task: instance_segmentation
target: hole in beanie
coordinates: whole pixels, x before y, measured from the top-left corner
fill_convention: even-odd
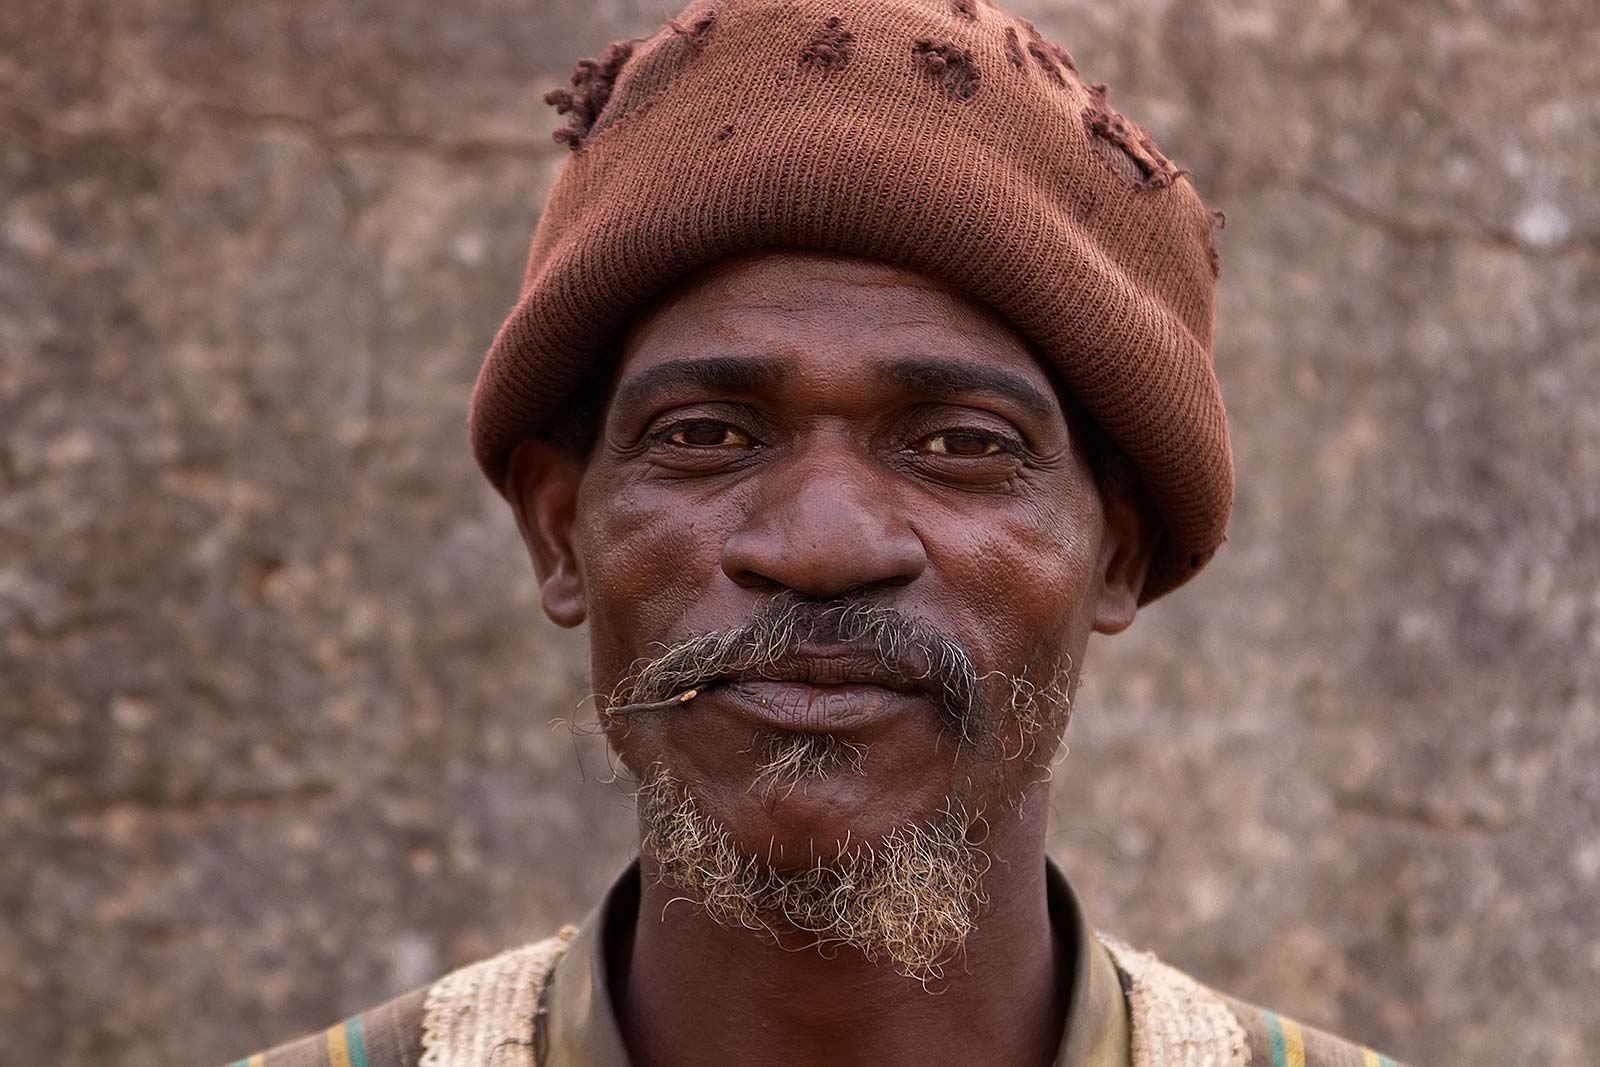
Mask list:
[[[570,79],[572,88],[555,88],[546,93],[544,99],[546,103],[554,106],[558,114],[568,116],[568,125],[553,132],[554,139],[576,151],[588,136],[610,99],[618,76],[633,52],[634,44],[630,40],[610,43],[600,57],[580,59]]]
[[[1031,21],[1022,18],[1021,23],[1028,33],[1029,39],[1028,51],[1048,74],[1052,76],[1052,80],[1065,81],[1060,76],[1062,68],[1075,77],[1078,73],[1076,62],[1068,51],[1045,37]]]
[[[1106,83],[1095,83],[1086,87],[1090,95],[1090,103],[1083,113],[1084,127],[1096,152],[1125,181],[1137,187],[1151,189],[1165,188],[1187,171],[1174,165],[1161,152],[1148,132],[1140,125],[1126,118],[1109,104]]]
[[[855,38],[849,30],[844,28],[842,18],[835,16],[827,19],[800,54],[799,59],[801,65],[820,70],[826,74],[843,68],[849,61]]]
[[[571,88],[557,88],[544,97],[560,114],[569,116],[567,127],[555,132],[555,139],[576,151],[614,124],[638,110],[643,103],[667,87],[705,45],[715,25],[716,12],[724,0],[699,0],[682,13],[682,20],[670,20],[650,38],[613,42],[599,58],[579,60],[571,79]]]
[[[912,54],[922,72],[954,100],[963,101],[971,100],[979,89],[980,75],[972,53],[953,44],[936,42],[930,39],[920,39],[913,45]]]
[[[1005,49],[1008,60],[1014,68],[1023,69],[1026,64],[1018,33],[1014,27],[1007,27],[1005,37]]]
[[[1055,84],[1065,86],[1067,77],[1058,65],[1054,56],[1047,47],[1039,42],[1035,41],[1029,43],[1028,50],[1039,66]]]

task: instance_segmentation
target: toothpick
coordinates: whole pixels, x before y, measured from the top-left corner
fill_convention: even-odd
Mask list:
[[[607,710],[606,715],[611,716],[670,710],[678,706],[689,702],[699,695],[699,689],[691,689],[675,697],[652,702],[633,703],[612,708]]]

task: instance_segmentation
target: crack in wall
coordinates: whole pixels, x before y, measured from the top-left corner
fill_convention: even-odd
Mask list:
[[[1399,823],[1426,830],[1454,834],[1499,834],[1514,828],[1516,821],[1497,814],[1467,807],[1445,808],[1423,802],[1410,802],[1358,791],[1337,791],[1331,796],[1333,807],[1342,814]]]
[[[313,118],[290,113],[253,111],[231,105],[202,102],[193,106],[191,115],[207,119],[213,128],[235,131],[286,133],[299,136],[330,152],[369,151],[399,152],[420,155],[448,162],[469,162],[492,158],[548,159],[553,152],[544,140],[495,137],[446,138],[420,131],[387,129],[339,131],[328,130]]]
[[[303,813],[320,811],[334,804],[340,795],[332,784],[321,782],[312,782],[279,791],[261,790],[219,794],[192,793],[173,797],[132,795],[93,799],[73,806],[65,815],[65,820],[72,829],[97,834],[116,835],[153,827],[169,830],[193,830],[215,822],[241,818],[281,815],[291,810]]]
[[[1548,259],[1600,255],[1600,235],[1583,235],[1550,245],[1530,244],[1511,231],[1479,222],[1469,229],[1428,221],[1408,219],[1379,209],[1314,175],[1285,176],[1269,186],[1297,192],[1321,203],[1354,222],[1380,230],[1395,241],[1415,248],[1458,243],[1497,249],[1535,258]]]
[[[492,137],[446,138],[420,131],[379,129],[332,131],[311,117],[283,112],[258,111],[212,102],[192,104],[187,115],[209,130],[246,135],[288,134],[333,156],[364,151],[415,155],[456,164],[501,158],[549,160],[556,151],[545,140]],[[1320,177],[1308,174],[1280,174],[1255,189],[1297,192],[1319,202],[1356,223],[1380,230],[1393,240],[1413,248],[1463,243],[1543,260],[1600,256],[1600,234],[1582,234],[1551,245],[1531,244],[1507,228],[1479,222],[1469,229],[1428,220],[1409,219],[1373,206]],[[136,151],[166,138],[196,132],[182,121],[138,127],[98,126],[75,130],[61,130],[19,109],[0,104],[0,135],[9,134],[37,154],[55,159],[88,142]]]
[[[136,151],[166,140],[198,132],[216,132],[245,135],[288,135],[333,156],[363,151],[413,155],[450,163],[467,163],[502,158],[549,160],[556,150],[544,140],[497,137],[447,138],[423,131],[396,129],[331,130],[314,118],[287,112],[257,111],[228,104],[198,101],[181,110],[181,119],[138,126],[100,125],[71,130],[60,129],[20,109],[0,105],[0,133],[9,134],[37,154],[56,159],[88,143]]]

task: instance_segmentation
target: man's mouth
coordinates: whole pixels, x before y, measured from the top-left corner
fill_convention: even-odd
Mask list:
[[[602,714],[615,723],[633,716],[696,710],[711,705],[724,712],[737,712],[758,727],[817,733],[857,731],[894,715],[932,712],[940,728],[968,737],[980,679],[966,650],[930,624],[888,609],[862,605],[813,605],[779,602],[739,628],[697,634],[670,646],[657,658],[643,662],[615,689]]]
[[[903,710],[913,702],[925,705],[925,701],[904,692],[869,684],[813,685],[801,682],[756,680],[730,682],[711,691],[712,699],[720,698],[740,713],[766,727],[805,733],[857,733]]]
[[[719,677],[700,687],[700,695],[724,701],[731,709],[765,727],[796,732],[821,733],[850,733],[863,731],[890,718],[919,708],[926,712],[937,700],[937,688],[925,671],[911,672],[892,669],[876,653],[842,650],[805,650],[760,670]]]

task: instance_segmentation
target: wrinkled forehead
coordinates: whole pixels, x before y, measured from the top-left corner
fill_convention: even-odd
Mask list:
[[[864,258],[795,251],[767,251],[724,260],[677,285],[626,326],[620,337],[613,386],[619,391],[665,363],[716,358],[769,367],[768,379],[795,382],[850,374],[872,379],[895,379],[894,368],[941,367],[954,379],[964,371],[981,378],[986,370],[999,370],[1025,384],[1041,402],[1060,410],[1054,374],[1030,343],[1000,315],[939,279],[904,268]]]

